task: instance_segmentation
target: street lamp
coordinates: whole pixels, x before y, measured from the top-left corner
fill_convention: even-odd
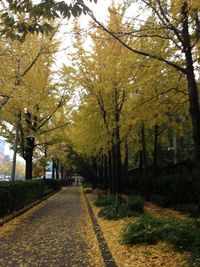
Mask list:
[[[19,126],[19,122],[17,122],[16,125],[16,132],[14,144],[13,160],[12,165],[11,180],[13,181],[15,180],[16,166],[16,162],[17,150],[18,138]]]

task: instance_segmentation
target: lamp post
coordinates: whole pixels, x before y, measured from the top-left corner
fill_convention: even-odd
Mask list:
[[[15,180],[16,168],[16,162],[17,150],[18,138],[19,126],[19,122],[17,122],[16,125],[16,132],[14,144],[14,149],[13,158],[12,165],[11,180],[13,181]]]

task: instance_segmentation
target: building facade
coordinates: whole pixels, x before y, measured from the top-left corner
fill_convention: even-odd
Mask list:
[[[4,141],[0,139],[0,164],[2,164],[4,160],[4,156],[5,142]]]

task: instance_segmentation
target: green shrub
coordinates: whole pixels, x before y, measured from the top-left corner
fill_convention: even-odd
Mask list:
[[[54,190],[49,188],[47,189],[43,192],[44,197],[45,196],[52,194],[54,191]]]
[[[140,212],[139,211],[130,209],[128,205],[124,203],[122,203],[119,209],[118,214],[118,218],[123,218],[127,217],[138,216]]]
[[[8,210],[9,211],[11,203],[10,204],[11,195],[9,189],[8,189],[10,182],[0,182],[0,216],[6,214]]]
[[[142,216],[137,223],[132,223],[127,225],[124,229],[122,235],[122,240],[121,238],[123,244],[129,244],[144,243],[151,244],[155,243],[160,240],[168,243],[172,245],[175,249],[190,252],[190,261],[194,262],[198,262],[200,257],[200,229],[194,222],[182,220],[168,219],[163,219],[157,218],[150,216]],[[191,265],[194,266],[200,266],[198,265]]]
[[[174,207],[174,209],[186,214],[188,214],[193,217],[199,217],[200,213],[199,215],[198,205],[193,203],[188,203],[190,204],[186,203],[188,204],[178,204],[174,205],[173,209]]]
[[[120,207],[118,211],[117,211],[115,206],[108,206],[101,209],[98,215],[98,216],[103,218],[107,220],[116,220],[121,218],[134,216],[138,216],[138,213],[130,209],[127,204],[123,203]]]
[[[128,224],[124,230],[122,237],[122,243],[125,244],[132,244],[143,243],[152,244],[159,240],[161,238],[162,228],[162,223],[158,220],[157,220],[150,216],[144,215],[146,216],[142,216],[138,223],[132,223]]]
[[[145,203],[143,199],[140,195],[130,195],[128,198],[127,204],[130,210],[141,213],[143,213],[144,209],[144,203]]]
[[[62,180],[52,179],[46,179],[42,180],[47,187],[54,190],[55,191],[59,190],[61,188],[62,184]]]
[[[42,179],[38,180],[34,180],[18,181],[0,182],[0,217],[1,217],[20,209],[47,195],[52,192],[56,191],[61,188],[61,184],[60,180],[53,180],[47,179],[43,180]]]
[[[197,228],[194,223],[193,223],[186,221],[180,221],[170,220],[168,229],[163,234],[163,239],[174,246],[177,249],[186,250],[191,251],[198,242],[200,246],[200,229]]]
[[[115,196],[113,195],[99,195],[96,199],[94,203],[96,206],[100,207],[104,207],[112,205],[116,204],[115,203]]]
[[[117,219],[117,215],[116,208],[113,206],[108,206],[103,208],[99,211],[98,216],[103,218],[107,220],[113,220]]]

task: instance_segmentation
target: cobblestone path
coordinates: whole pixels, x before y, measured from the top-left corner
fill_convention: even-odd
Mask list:
[[[85,238],[87,234],[87,223],[85,220],[85,214],[87,211],[83,206],[84,199],[80,187],[72,187],[68,188],[65,188],[61,191],[40,204],[40,207],[38,208],[16,225],[14,230],[1,237],[0,242],[0,267],[16,267],[20,266],[25,267],[39,266],[44,267],[61,267],[63,266],[76,267],[103,266],[99,263],[95,264],[91,264],[90,258],[95,256],[91,254],[89,246]]]

